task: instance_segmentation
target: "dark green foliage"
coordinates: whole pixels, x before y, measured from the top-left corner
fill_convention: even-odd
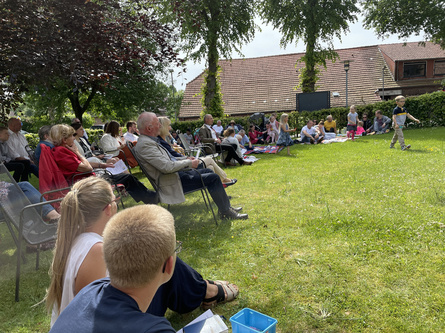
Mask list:
[[[188,0],[164,0],[156,2],[158,9],[158,13],[162,13],[164,22],[173,23],[178,27],[182,41],[184,42],[183,49],[191,60],[198,61],[205,58],[208,66],[208,71],[205,82],[206,86],[202,89],[204,114],[209,113],[216,115],[222,114],[223,106],[218,80],[218,61],[220,57],[230,58],[233,50],[240,54],[241,45],[253,39],[255,30],[254,17],[256,9],[256,1],[248,0],[204,0],[200,1]]]
[[[261,2],[260,10],[261,16],[266,22],[273,24],[274,28],[279,29],[282,34],[281,44],[284,46],[288,44],[302,40],[306,46],[305,56],[299,60],[304,61],[305,65],[300,74],[300,81],[298,86],[305,92],[313,92],[317,89],[315,85],[318,79],[319,65],[326,66],[326,59],[334,61],[337,55],[333,48],[332,41],[334,37],[340,38],[342,33],[348,31],[349,22],[354,22],[359,11],[356,0],[337,1],[337,0],[265,0]]]
[[[390,34],[396,34],[401,38],[406,38],[413,34],[417,36],[424,33],[424,41],[431,40],[439,44],[445,49],[445,8],[443,0],[418,0],[414,1],[398,0],[363,0],[362,2],[364,7],[365,23],[366,28],[374,28],[379,37],[384,37]]]
[[[127,112],[141,106],[141,94],[145,93],[144,88],[154,80],[154,76],[167,65],[172,64],[181,65],[182,61],[178,59],[174,41],[175,35],[171,28],[156,21],[153,9],[147,8],[139,11],[130,4],[114,0],[89,1],[81,0],[39,0],[27,1],[3,0],[0,15],[2,30],[0,37],[0,81],[4,89],[0,89],[0,101],[8,107],[13,104],[9,97],[14,96],[20,97],[20,93],[26,92],[44,97],[42,103],[48,106],[49,112],[56,111],[62,114],[66,109],[66,104],[68,100],[76,116],[81,119],[83,114],[89,109],[98,94],[102,97],[101,107],[107,112],[111,109]],[[2,112],[7,111],[2,103]]]

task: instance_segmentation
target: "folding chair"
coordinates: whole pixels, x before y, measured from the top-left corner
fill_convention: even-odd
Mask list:
[[[16,287],[15,294],[15,300],[19,302],[19,284],[20,280],[21,258],[25,261],[25,257],[22,251],[22,242],[25,241],[31,245],[37,245],[36,266],[37,271],[39,267],[40,244],[56,239],[57,231],[57,224],[48,224],[44,222],[39,212],[39,208],[44,205],[61,201],[62,198],[41,203],[31,204],[26,196],[15,181],[4,165],[0,163],[0,194],[1,208],[5,221],[17,247]]]
[[[205,150],[203,145],[199,144],[193,147],[192,147],[183,133],[179,133],[178,135],[181,141],[185,151],[187,155],[192,156],[193,156],[193,153],[195,153],[195,156],[199,155],[203,153],[205,156]]]
[[[159,194],[159,190],[158,181],[153,178],[143,166],[136,153],[135,153],[133,144],[131,142],[127,142],[127,147],[128,145],[129,150],[137,161],[141,170],[149,181],[156,193],[159,199],[160,198]],[[202,187],[188,192],[184,192],[184,195],[186,195],[200,190],[207,210],[210,208],[215,221],[216,225],[218,225],[217,219],[212,206],[211,203],[207,188],[202,178],[201,174],[198,173],[201,179]],[[170,206],[168,203],[168,207]]]

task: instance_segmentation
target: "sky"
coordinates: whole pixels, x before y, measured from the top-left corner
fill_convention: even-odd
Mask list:
[[[261,28],[261,32],[257,31],[254,38],[250,43],[243,45],[242,52],[246,58],[276,55],[294,53],[300,53],[305,51],[305,46],[301,40],[296,44],[290,44],[283,48],[280,47],[281,34],[278,30],[274,30],[270,25],[261,24],[261,21],[255,21]],[[400,40],[395,34],[380,40],[372,30],[365,30],[362,25],[363,18],[359,16],[359,20],[355,23],[350,25],[350,32],[342,35],[341,41],[336,37],[333,42],[335,49],[339,49],[382,44],[409,42],[417,42],[422,40],[422,35],[418,36],[411,36],[407,39]],[[177,69],[173,74],[174,85],[177,90],[185,90],[186,84],[198,76],[205,68],[205,59],[199,63],[187,62],[187,69],[186,73],[180,73]],[[241,58],[236,52],[231,55],[233,59]],[[171,84],[170,77],[167,84]],[[180,55],[184,58],[184,53]]]

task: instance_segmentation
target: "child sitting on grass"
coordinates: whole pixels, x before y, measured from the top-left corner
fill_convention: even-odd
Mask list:
[[[412,145],[405,145],[403,133],[402,129],[403,129],[405,122],[407,117],[416,122],[419,123],[421,122],[407,112],[406,108],[404,108],[405,101],[405,97],[399,94],[395,99],[397,105],[394,109],[392,119],[393,117],[393,127],[395,131],[394,135],[391,141],[390,148],[393,148],[398,139],[400,144],[402,151],[409,149]]]
[[[364,134],[362,133],[366,133],[365,132],[363,125],[364,124],[363,121],[359,121],[358,124],[356,133],[358,137],[360,134],[360,136]]]
[[[236,145],[236,153],[242,160],[243,156],[239,143],[238,139],[235,138],[235,130],[232,128],[230,127],[224,131],[224,139],[222,142],[222,144],[227,144]]]

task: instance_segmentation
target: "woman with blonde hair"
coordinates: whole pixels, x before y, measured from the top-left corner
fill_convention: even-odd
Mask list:
[[[161,138],[171,146],[173,150],[182,155],[186,155],[184,149],[177,144],[170,133],[170,130],[172,130],[171,126],[171,122],[169,118],[167,117],[158,117],[159,121],[161,125],[159,137]]]
[[[167,117],[158,117],[161,124],[160,134],[158,137],[160,145],[167,149],[170,154],[174,157],[180,159],[185,158],[184,154],[177,151],[168,143],[165,136],[169,133],[170,121]],[[211,170],[215,173],[220,177],[221,181],[225,187],[235,184],[237,181],[237,179],[232,179],[228,178],[227,174],[219,167],[212,157],[208,156],[204,157],[198,157],[202,162],[199,167],[207,168]]]
[[[74,130],[71,126],[63,125],[54,125],[51,129],[50,136],[55,146],[52,151],[52,155],[55,162],[69,184],[73,182],[92,175],[93,168],[90,162],[79,152],[77,147],[74,143]],[[157,203],[157,197],[155,192],[149,190],[136,178],[130,174],[120,173],[122,174],[110,175],[109,177],[114,183],[123,184],[128,192],[136,202],[142,201],[147,204],[150,203]],[[97,168],[115,167],[112,163],[99,163],[93,162]],[[78,175],[85,172],[87,174]]]
[[[46,303],[48,310],[52,312],[51,327],[60,314],[74,297],[83,287],[92,282],[108,275],[102,252],[102,233],[108,221],[117,211],[117,203],[120,198],[114,195],[110,185],[103,179],[91,177],[77,182],[63,200],[61,204],[61,213],[54,256],[50,272],[51,278],[50,286],[46,296]],[[207,281],[202,279],[201,275],[177,257],[175,271],[170,281],[165,284],[158,290],[147,312],[159,316],[163,316],[167,308],[180,313],[186,313],[193,310],[201,304],[205,307],[218,303],[233,300],[238,294],[238,287],[225,281]]]

